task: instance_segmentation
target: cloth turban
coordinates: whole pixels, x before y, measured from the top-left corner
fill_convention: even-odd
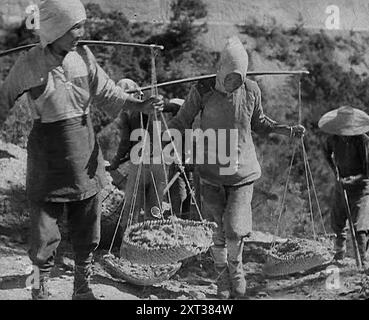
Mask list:
[[[60,38],[69,31],[72,27],[86,19],[86,12],[84,6],[80,0],[42,0],[39,7],[40,13],[40,28],[38,32],[39,34],[42,47],[45,47],[49,44]]]

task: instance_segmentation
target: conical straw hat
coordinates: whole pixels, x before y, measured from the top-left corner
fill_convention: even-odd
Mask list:
[[[323,131],[327,133],[335,135],[348,136],[360,135],[365,133],[369,131],[369,115],[363,111],[349,106],[344,106],[337,109],[331,111],[322,116],[318,124],[319,128]]]

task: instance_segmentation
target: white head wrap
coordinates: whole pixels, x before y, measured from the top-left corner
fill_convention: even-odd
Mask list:
[[[42,47],[45,47],[49,44],[62,37],[66,33],[75,25],[80,22],[86,20],[86,12],[84,6],[80,0],[42,0],[40,4],[40,28],[38,32]]]
[[[233,36],[228,38],[225,46],[221,54],[220,60],[216,77],[216,85],[215,87],[218,91],[226,93],[224,86],[224,81],[227,75],[231,73],[236,73],[240,75],[243,83],[246,79],[247,72],[248,66],[248,55],[242,43],[237,36]]]

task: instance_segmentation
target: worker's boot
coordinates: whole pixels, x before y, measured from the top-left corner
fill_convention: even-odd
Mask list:
[[[334,260],[339,261],[343,260],[345,258],[347,249],[346,248],[346,237],[345,237],[341,235],[337,235],[336,239],[335,240],[335,251]]]
[[[218,299],[229,299],[231,287],[230,286],[230,281],[228,268],[227,261],[227,248],[224,246],[214,246],[211,248],[211,252],[213,259],[214,263],[214,267],[216,275],[217,295]]]
[[[243,240],[233,240],[227,239],[228,257],[228,266],[232,287],[231,293],[231,297],[236,298],[241,298],[245,296],[246,292],[246,281],[244,273],[242,260],[243,244]]]
[[[368,233],[365,231],[359,231],[357,234],[357,238],[358,248],[362,264],[363,268],[365,272],[369,272],[369,261],[367,253],[368,247]]]
[[[48,280],[49,282],[50,273],[48,272],[43,272],[39,271],[38,267],[34,265],[33,270],[33,282],[31,291],[31,295],[33,300],[47,300],[49,299]]]
[[[91,288],[90,287],[90,279],[92,271],[92,267],[90,265],[86,266],[80,266],[76,265],[75,267],[74,282],[74,287],[72,299],[75,300],[98,300],[94,295]]]

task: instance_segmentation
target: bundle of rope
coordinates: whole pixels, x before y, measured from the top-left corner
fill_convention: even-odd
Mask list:
[[[320,217],[325,238],[328,238],[324,223],[322,212],[319,203],[313,177],[308,159],[303,136],[300,142],[301,143],[307,188],[310,216],[313,236],[314,240],[300,239],[295,239],[282,243],[277,244],[274,240],[271,247],[267,254],[267,258],[263,270],[264,274],[271,276],[283,276],[295,273],[307,271],[330,262],[332,258],[330,253],[327,247],[318,241],[315,225],[311,195],[311,189],[312,187]],[[275,237],[279,234],[282,214],[284,210],[286,197],[292,169],[296,153],[296,143],[294,143],[292,155],[285,186],[283,196],[281,200],[280,209],[276,229],[274,233]],[[302,114],[301,99],[301,78],[299,84],[299,123],[301,123]]]

